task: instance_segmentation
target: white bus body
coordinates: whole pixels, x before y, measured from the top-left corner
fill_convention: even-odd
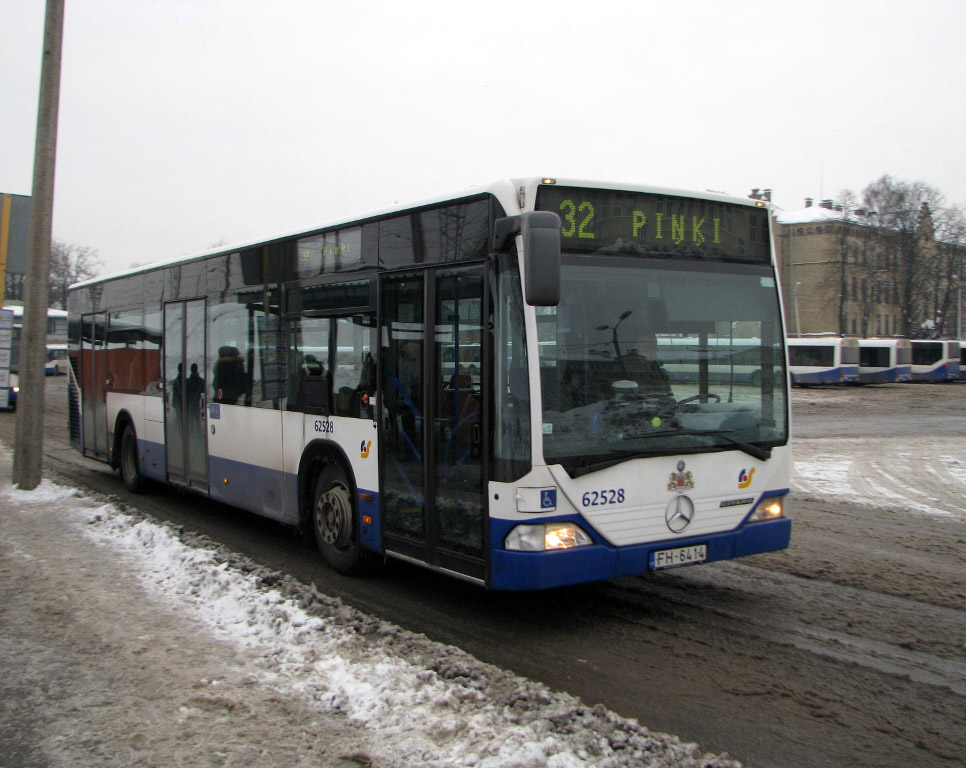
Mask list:
[[[859,382],[864,383],[899,383],[911,381],[912,345],[908,339],[886,339],[870,338],[868,339],[859,339]]]
[[[792,384],[799,386],[814,384],[835,384],[856,383],[859,379],[859,345],[857,339],[849,337],[801,337],[788,339],[789,370]]]
[[[71,290],[71,442],[86,455],[115,465],[132,490],[146,479],[172,484],[311,531],[330,566],[347,573],[367,554],[410,561],[496,590],[541,589],[787,548],[792,526],[782,507],[790,486],[789,409],[782,316],[768,211],[753,200],[658,188],[538,179],[517,179],[264,241],[227,248],[76,285]],[[689,339],[687,360],[661,360],[672,339]]]
[[[911,372],[913,381],[937,383],[954,381],[959,378],[961,349],[959,341],[943,340],[912,340],[912,359]]]

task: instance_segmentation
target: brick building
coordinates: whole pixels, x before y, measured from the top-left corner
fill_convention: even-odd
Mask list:
[[[776,213],[775,234],[788,336],[822,333],[868,337],[872,336],[962,338],[962,290],[965,286],[966,246],[938,242],[933,229],[931,212],[924,206],[910,218],[916,225],[905,231],[879,225],[877,216],[858,209],[847,213],[828,199],[815,204],[808,198],[803,209]]]

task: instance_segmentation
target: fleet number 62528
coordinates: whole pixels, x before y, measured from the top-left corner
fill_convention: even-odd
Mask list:
[[[584,507],[596,507],[622,503],[625,501],[625,491],[622,487],[617,489],[594,490],[585,492],[582,497],[582,503]]]

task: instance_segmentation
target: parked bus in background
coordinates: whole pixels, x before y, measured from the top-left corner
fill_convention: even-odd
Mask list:
[[[20,304],[6,305],[4,309],[13,311],[13,325],[11,334],[10,361],[8,384],[9,389],[6,404],[0,403],[0,409],[15,409],[19,394],[20,350],[24,307]],[[50,358],[50,346],[64,345],[64,356],[66,357],[67,325],[68,315],[67,311],[55,309],[47,309],[47,334],[48,362]],[[66,358],[64,363],[66,372]],[[45,374],[47,369],[45,365]]]
[[[46,351],[45,375],[66,375],[69,364],[68,357],[68,346],[65,342],[61,344],[46,344]]]
[[[961,349],[959,341],[939,340],[912,340],[912,362],[911,369],[913,381],[924,382],[945,382],[954,381],[959,378]]]
[[[70,292],[70,436],[77,450],[117,467],[127,488],[140,491],[150,479],[176,486],[297,526],[314,536],[325,562],[340,572],[354,572],[368,559],[393,556],[491,588],[510,590],[547,588],[787,548],[792,525],[783,508],[790,484],[789,409],[781,309],[768,210],[760,201],[647,187],[526,179],[501,182],[457,195],[74,285]],[[686,336],[696,340],[687,383],[672,380],[657,360],[656,337]],[[712,351],[739,335],[756,341],[745,352],[750,375],[712,380]]]
[[[696,336],[658,335],[657,340],[657,358],[672,382],[698,383],[699,372],[696,362],[701,359],[706,359],[708,381],[714,383],[737,383],[759,385],[762,373],[760,359],[760,339],[752,337],[748,338],[737,335],[733,329],[729,335],[702,340]],[[773,372],[774,377],[784,378],[785,372],[783,361],[776,360]]]
[[[966,341],[959,341],[960,351],[960,357],[959,380],[966,380]]]
[[[859,383],[884,383],[907,382],[912,380],[911,366],[912,358],[912,345],[908,339],[859,339]]]
[[[792,384],[800,386],[819,384],[835,384],[856,383],[859,379],[859,344],[857,339],[849,337],[804,337],[788,339],[789,372]]]

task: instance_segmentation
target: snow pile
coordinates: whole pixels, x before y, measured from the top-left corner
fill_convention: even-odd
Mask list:
[[[574,698],[483,663],[454,647],[444,646],[357,611],[311,588],[194,535],[80,496],[78,491],[45,481],[32,493],[6,487],[1,495],[13,504],[56,506],[100,546],[108,548],[139,576],[143,587],[253,657],[261,674],[256,682],[289,697],[296,697],[325,713],[340,713],[365,732],[371,754],[380,765],[439,767],[454,766],[534,768],[627,767],[740,768],[740,764],[726,757],[702,754],[697,746],[664,734],[656,734],[601,707],[590,708]]]

